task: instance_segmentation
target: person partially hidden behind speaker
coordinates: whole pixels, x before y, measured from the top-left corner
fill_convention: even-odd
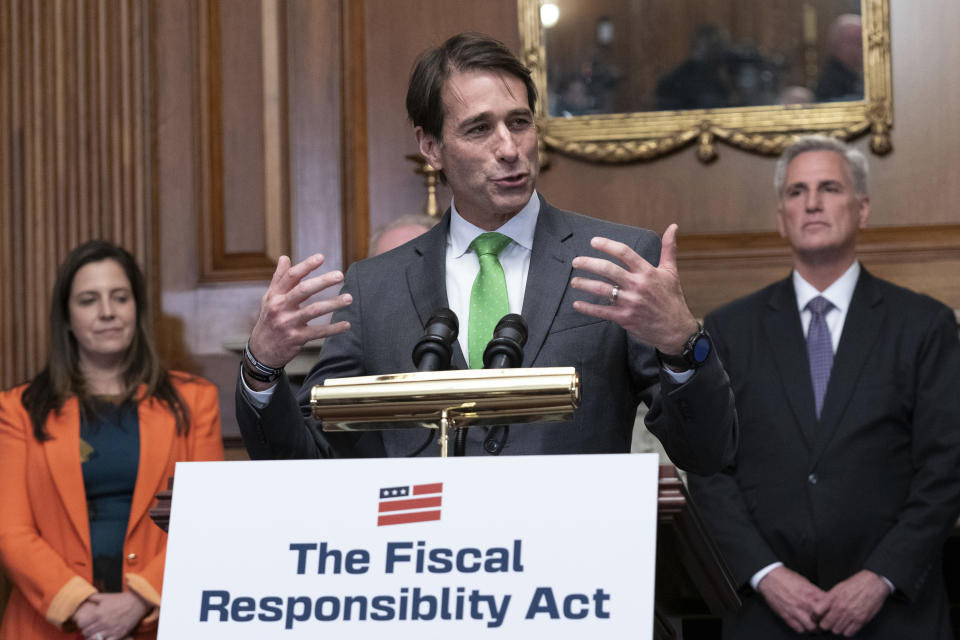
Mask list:
[[[960,343],[953,311],[941,303],[873,276],[856,258],[856,238],[870,215],[866,157],[833,138],[812,136],[799,139],[780,157],[775,173],[779,229],[792,248],[795,269],[789,277],[707,315],[706,322],[735,388],[741,433],[736,463],[710,477],[687,475],[692,495],[743,593],[743,606],[723,620],[723,638],[773,640],[817,632],[823,636],[899,640],[952,638],[940,553],[960,510]]]
[[[369,256],[379,255],[399,246],[424,233],[430,229],[438,222],[438,218],[433,218],[425,214],[410,214],[400,216],[382,227],[372,234],[369,245],[370,245]]]
[[[74,249],[59,268],[51,299],[48,364],[31,382],[0,394],[0,560],[11,578],[13,590],[0,627],[0,640],[56,639],[119,640],[155,637],[164,565],[166,534],[148,516],[156,493],[166,489],[177,461],[222,459],[218,392],[208,381],[161,368],[148,327],[147,294],[142,273],[127,250],[96,239]]]
[[[309,389],[329,378],[414,371],[411,352],[435,310],[448,307],[459,320],[459,334],[453,346],[452,368],[483,367],[483,352],[499,319],[510,312],[521,314],[529,327],[521,367],[574,366],[580,373],[583,400],[571,423],[469,430],[465,455],[628,452],[638,401],[651,405],[646,421],[677,465],[707,473],[731,461],[736,439],[736,418],[728,378],[683,297],[675,260],[675,224],[666,229],[663,242],[650,231],[618,225],[559,210],[534,191],[539,165],[534,113],[537,94],[528,69],[500,42],[480,34],[458,34],[420,57],[409,81],[407,108],[421,154],[437,169],[454,194],[451,206],[433,229],[392,251],[352,265],[344,279],[338,270],[307,278],[324,260],[317,254],[295,265],[281,256],[245,353],[237,389],[237,418],[251,458],[376,457],[439,454],[436,446],[424,447],[420,430],[325,434],[309,416]],[[308,339],[327,336],[318,361],[296,398],[282,370]],[[338,297],[309,303],[310,296],[342,282]],[[331,324],[307,325],[307,321],[335,310]]]

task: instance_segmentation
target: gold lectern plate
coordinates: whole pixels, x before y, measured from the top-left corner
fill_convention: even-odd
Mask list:
[[[438,428],[444,411],[457,426],[492,425],[526,422],[555,422],[569,419],[579,404],[580,392],[579,378],[574,367],[419,372],[332,379],[311,389],[312,416],[322,421],[324,431],[386,430],[421,427]]]

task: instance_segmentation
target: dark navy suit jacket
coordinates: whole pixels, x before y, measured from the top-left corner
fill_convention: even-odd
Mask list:
[[[940,302],[878,279],[863,269],[855,288],[838,347],[819,422],[816,418],[806,347],[792,281],[790,277],[707,315],[706,323],[734,387],[740,421],[740,442],[736,464],[710,478],[688,477],[693,496],[744,594],[744,607],[725,621],[725,637],[774,639],[797,637],[748,585],[752,574],[778,560],[826,590],[860,570],[869,569],[891,580],[898,590],[856,638],[951,638],[940,561],[941,547],[960,510],[960,345],[954,313]]]

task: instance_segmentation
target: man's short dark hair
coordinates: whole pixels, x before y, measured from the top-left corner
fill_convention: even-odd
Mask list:
[[[419,56],[410,78],[406,100],[408,115],[414,126],[418,126],[438,140],[442,140],[442,130],[444,119],[444,107],[442,99],[442,90],[445,82],[452,72],[483,70],[508,73],[522,80],[526,88],[529,107],[534,112],[537,99],[537,92],[529,69],[501,42],[487,35],[478,33],[461,33],[450,38],[438,47],[426,51]]]

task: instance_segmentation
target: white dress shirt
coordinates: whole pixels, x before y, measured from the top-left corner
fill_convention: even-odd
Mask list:
[[[825,315],[825,321],[830,332],[833,351],[836,353],[847,313],[861,269],[859,262],[855,260],[845,273],[822,292],[802,278],[798,272],[794,270],[792,276],[798,307],[800,313],[804,336],[806,337],[812,317],[812,312],[806,308],[809,301],[818,296],[826,298],[833,306]]]
[[[455,201],[451,205],[451,221],[446,246],[446,289],[449,308],[455,313],[459,321],[458,341],[465,358],[468,354],[469,318],[470,300],[473,284],[479,272],[479,262],[477,254],[469,248],[474,239],[486,231],[465,220],[458,212]],[[498,258],[505,274],[510,313],[521,314],[535,229],[540,207],[540,200],[535,190],[530,200],[516,215],[495,231],[510,238],[511,242],[500,253]]]

